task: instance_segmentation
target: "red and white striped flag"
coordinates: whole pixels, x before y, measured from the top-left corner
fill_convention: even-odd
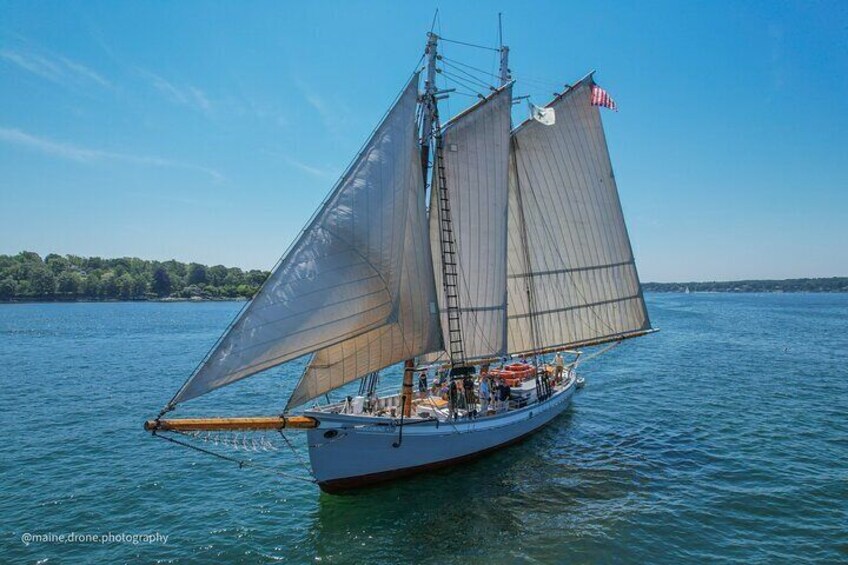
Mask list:
[[[593,84],[591,94],[591,104],[595,106],[602,106],[617,111],[617,107],[616,104],[606,91],[595,84]]]

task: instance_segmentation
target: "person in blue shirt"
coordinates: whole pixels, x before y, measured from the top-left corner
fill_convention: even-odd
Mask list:
[[[485,373],[481,379],[479,387],[480,407],[480,412],[485,416],[487,412],[490,398],[490,392],[489,377]]]

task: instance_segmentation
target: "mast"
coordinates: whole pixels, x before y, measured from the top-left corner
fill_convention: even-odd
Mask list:
[[[430,150],[435,151],[434,168],[430,176],[431,206],[430,214],[437,214],[439,229],[439,242],[444,298],[444,306],[447,317],[447,341],[445,348],[450,356],[452,377],[466,374],[471,367],[466,366],[460,314],[458,259],[446,174],[444,166],[443,143],[438,107],[438,100],[445,98],[450,90],[439,91],[435,83],[438,37],[430,31],[427,44],[428,72],[423,101],[425,108],[422,136],[422,167],[424,176],[427,180]],[[438,208],[432,208],[433,202]]]
[[[504,45],[503,46],[502,33],[502,13],[498,13],[499,23],[499,31],[498,36],[499,40],[500,62],[499,72],[500,86],[504,86],[511,81],[511,74],[508,66],[509,52],[509,47]]]
[[[421,134],[421,165],[425,191],[427,190],[430,154],[430,147],[433,137],[433,129],[437,112],[436,103],[437,105],[436,69],[438,36],[430,30],[428,37],[425,53],[427,60],[427,73],[425,81],[424,92],[421,98],[423,109],[423,114]],[[404,369],[401,394],[402,394],[402,412],[405,417],[411,416],[413,381],[415,366],[415,359],[407,359],[404,364]]]
[[[530,316],[531,334],[531,342],[533,346],[533,363],[536,375],[537,397],[542,398],[539,392],[539,352],[539,334],[537,321],[534,316],[535,310],[533,280],[529,277],[525,282],[525,289]],[[502,20],[502,13],[499,13],[499,35],[500,64],[499,75],[502,86],[511,80],[511,75],[508,64],[510,47],[503,45]],[[521,193],[520,186],[516,182],[516,195],[520,220],[524,264],[530,269],[530,262],[529,243],[527,238],[523,198]],[[512,151],[513,155],[518,149],[517,140],[511,136]],[[517,182],[518,176],[517,170],[513,170],[515,177]],[[512,166],[516,167],[516,161],[513,159]]]
[[[431,31],[428,35],[428,39],[425,54],[427,58],[427,72],[422,102],[424,107],[421,136],[421,150],[422,172],[424,180],[425,190],[427,186],[430,152],[430,146],[432,138],[433,120],[435,109],[437,88],[435,83],[436,73],[437,50],[438,36]]]

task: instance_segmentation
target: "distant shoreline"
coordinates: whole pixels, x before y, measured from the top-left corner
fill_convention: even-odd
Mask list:
[[[199,303],[222,302],[246,302],[248,298],[183,298],[119,299],[98,299],[58,298],[53,298],[0,300],[0,305],[54,303],[52,304],[69,303]],[[689,293],[706,294],[843,294],[848,293],[848,289],[830,290],[707,290],[693,289],[691,283]],[[647,283],[642,287],[647,294],[686,294],[685,285],[679,288],[677,283]]]
[[[233,298],[201,298],[197,297],[191,298],[153,298],[123,299],[118,298],[112,299],[74,298],[52,297],[54,298],[19,298],[0,300],[0,305],[7,304],[26,304],[49,303],[195,303],[218,302],[244,302],[248,300],[247,298],[241,298],[237,297]]]
[[[15,255],[0,255],[0,303],[126,302],[189,302],[244,301],[255,295],[270,274],[266,271],[255,270],[245,271],[239,268],[220,265],[209,266],[197,263],[185,263],[174,260],[158,261],[127,257],[106,259],[98,257],[50,254],[43,257],[34,252],[23,251]],[[738,293],[848,293],[848,277],[832,277],[773,280],[755,280],[643,283],[642,288],[645,292],[668,293],[707,292]]]
[[[658,283],[654,282],[643,283],[642,287],[644,291],[661,293],[666,292],[680,293],[691,292],[751,293],[848,293],[848,277],[832,277],[830,278],[815,278],[772,280],[750,280],[728,281]]]

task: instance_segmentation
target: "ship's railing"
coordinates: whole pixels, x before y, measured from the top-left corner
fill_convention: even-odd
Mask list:
[[[381,411],[383,416],[390,415],[393,407],[397,415],[401,407],[401,395],[395,386],[387,385],[376,391],[372,399],[364,399],[365,404],[361,412],[357,412],[352,403],[357,402],[358,397],[350,394],[343,399],[327,404],[310,408],[317,411],[369,416]],[[519,409],[526,406],[535,400],[523,399],[512,399],[507,401],[506,410],[502,408],[502,401],[496,401],[490,402],[489,407],[498,407],[496,413]],[[565,365],[563,375],[563,381],[554,387],[558,389],[566,388],[576,379],[576,363],[572,362]],[[430,406],[425,401],[420,408],[441,415],[446,414],[447,410],[434,406]],[[432,390],[429,386],[423,398],[433,397]],[[414,400],[422,398],[416,388],[414,392]],[[479,400],[474,404],[478,410],[480,405]],[[465,411],[466,407],[462,406],[459,411]],[[476,385],[475,390],[479,390]]]

